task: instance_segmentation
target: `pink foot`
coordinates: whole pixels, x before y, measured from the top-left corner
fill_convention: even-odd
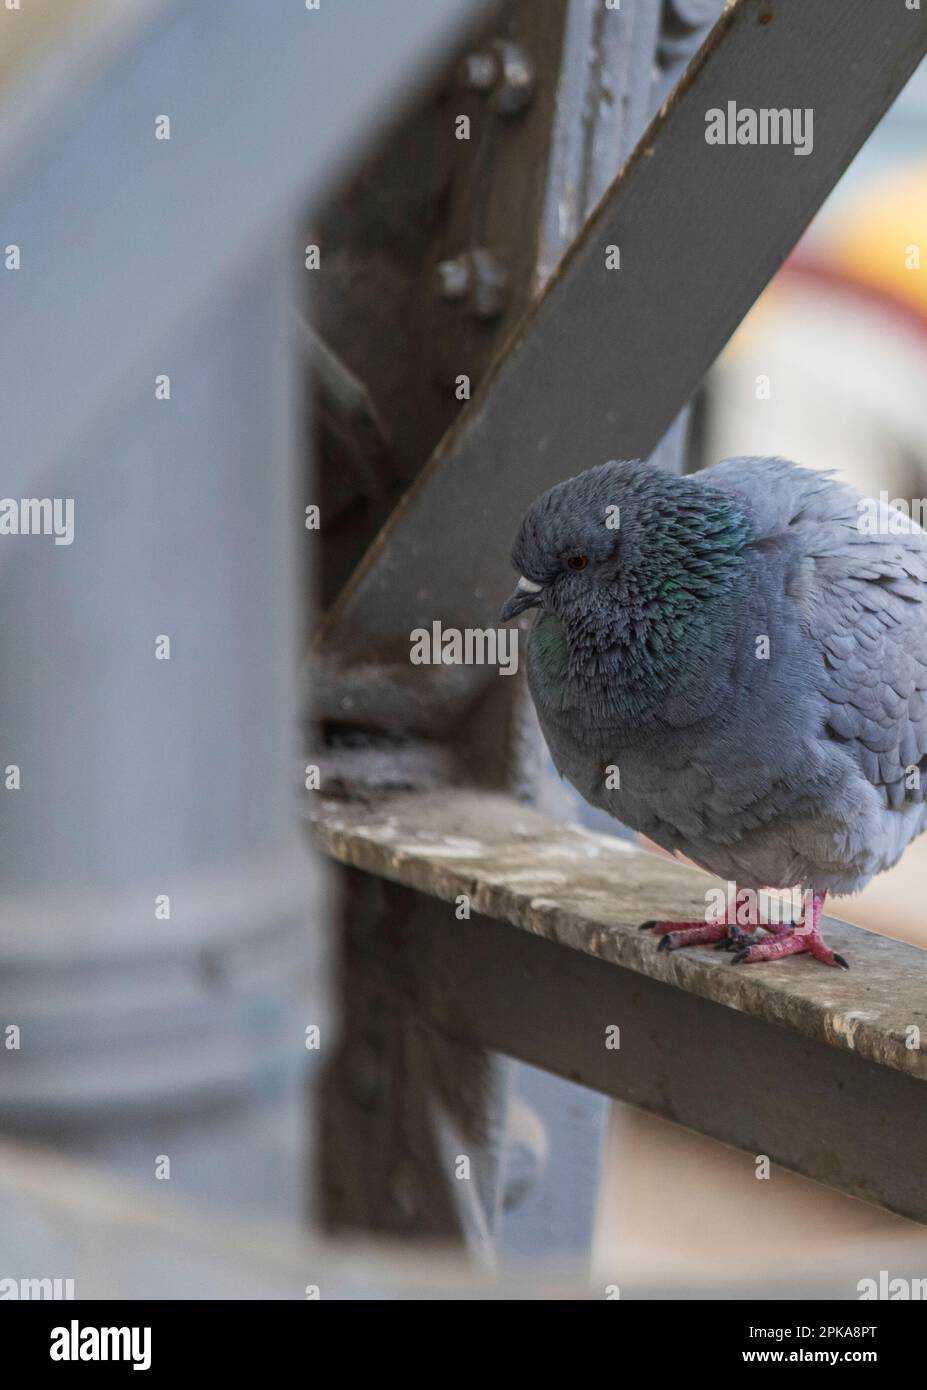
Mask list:
[[[710,943],[717,943],[716,949],[738,950],[751,942],[752,938],[747,935],[736,920],[738,909],[745,905],[747,894],[738,894],[735,900],[734,919],[726,918],[708,924],[704,921],[647,921],[641,924],[640,930],[651,930],[662,937],[657,950],[675,950],[688,946]]]
[[[825,943],[821,934],[819,923],[826,894],[814,893],[812,899],[810,924],[807,920],[808,912],[807,907],[802,922],[779,932],[776,936],[741,947],[733,957],[733,964],[779,959],[802,952],[808,952],[824,963],[849,969],[848,962]]]
[[[762,923],[763,928],[769,935],[761,940],[746,934],[736,919],[749,899],[749,893],[741,892],[736,895],[733,918],[711,923],[700,921],[649,921],[641,924],[641,929],[650,929],[661,937],[658,950],[674,950],[693,945],[716,943],[716,948],[734,951],[733,964],[780,959],[802,952],[808,952],[824,963],[849,969],[847,961],[825,944],[821,935],[819,923],[826,894],[813,894],[811,904],[811,923],[807,924],[808,910],[802,921],[795,925],[784,923]]]
[[[730,929],[726,922],[708,924],[695,922],[656,922],[652,924],[654,931],[662,937],[657,950],[675,950],[685,946],[716,942],[726,942],[729,938]]]

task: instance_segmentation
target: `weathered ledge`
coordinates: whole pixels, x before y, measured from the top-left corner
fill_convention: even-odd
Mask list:
[[[552,821],[500,793],[446,789],[422,793],[402,793],[364,802],[313,799],[310,814],[320,846],[338,861],[447,901],[467,893],[474,912],[505,921],[525,931],[824,1042],[919,1079],[927,1079],[927,1052],[907,1045],[913,1024],[927,1043],[927,952],[828,917],[824,928],[829,943],[851,961],[850,972],[828,968],[804,956],[749,966],[733,966],[729,955],[706,946],[658,953],[656,938],[637,929],[648,918],[702,918],[706,889],[713,881],[698,870],[611,837]]]

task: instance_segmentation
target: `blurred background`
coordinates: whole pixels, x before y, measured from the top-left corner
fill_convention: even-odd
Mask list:
[[[641,1289],[730,1290],[842,1267],[848,1252],[919,1236],[914,1224],[778,1168],[758,1199],[753,1157],[519,1063],[468,1054],[422,1058],[401,942],[410,902],[371,877],[324,862],[303,832],[307,791],[368,798],[400,787],[502,786],[542,811],[615,834],[556,779],[519,682],[501,682],[476,708],[467,682],[438,688],[444,743],[401,678],[342,669],[330,643],[310,648],[375,538],[448,433],[721,15],[722,0],[505,0],[320,0],[23,0],[0,9],[1,390],[6,446],[0,493],[74,498],[74,546],[18,535],[0,542],[0,1280],[75,1278],[79,1297],[478,1296],[493,1288],[497,1254],[484,1222],[509,1223],[498,1252],[552,1260],[502,1287],[513,1297],[583,1289],[585,1246],[544,1204],[577,1133],[584,1165],[569,1170],[600,1285],[624,1269]],[[881,121],[652,457],[657,465],[692,471],[729,454],[780,453],[895,498],[927,496],[927,291],[919,257],[927,242],[927,77],[922,67]],[[502,1136],[472,1214],[422,1200],[416,1179],[448,1134],[418,1102],[482,1089],[508,1097],[489,1116]],[[896,869],[832,911],[871,929],[927,947],[921,900],[927,846],[916,843]],[[375,956],[380,935],[399,942],[400,990],[357,968]],[[452,1248],[427,1266],[413,1250],[417,1236]]]

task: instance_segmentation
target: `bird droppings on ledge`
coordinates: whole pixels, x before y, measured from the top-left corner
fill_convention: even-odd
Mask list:
[[[336,860],[452,903],[463,893],[470,897],[472,910],[573,949],[798,1032],[915,1077],[927,1079],[927,1059],[923,1050],[906,1045],[915,1026],[927,1043],[927,991],[923,988],[924,951],[829,918],[829,939],[853,964],[850,973],[822,970],[818,963],[800,956],[758,968],[731,966],[728,954],[705,947],[658,953],[658,940],[636,929],[648,918],[703,918],[707,891],[719,882],[694,868],[620,840],[556,822],[497,792],[443,790],[387,796],[377,802],[309,801],[317,841]]]

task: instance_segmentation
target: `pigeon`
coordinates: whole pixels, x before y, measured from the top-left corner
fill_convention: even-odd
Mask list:
[[[504,622],[537,608],[526,657],[529,687],[553,763],[586,800],[673,854],[681,854],[734,886],[731,904],[721,921],[644,922],[666,950],[712,942],[739,963],[770,961],[805,951],[821,963],[849,967],[823,940],[819,922],[826,894],[852,894],[896,862],[927,823],[927,534],[899,509],[863,496],[833,476],[777,457],[735,457],[688,476],[677,477],[638,461],[610,461],[559,484],[540,496],[524,514],[511,557],[520,577],[499,618]],[[802,908],[793,922],[755,922],[766,934],[742,932],[743,907],[768,889],[800,891]]]

